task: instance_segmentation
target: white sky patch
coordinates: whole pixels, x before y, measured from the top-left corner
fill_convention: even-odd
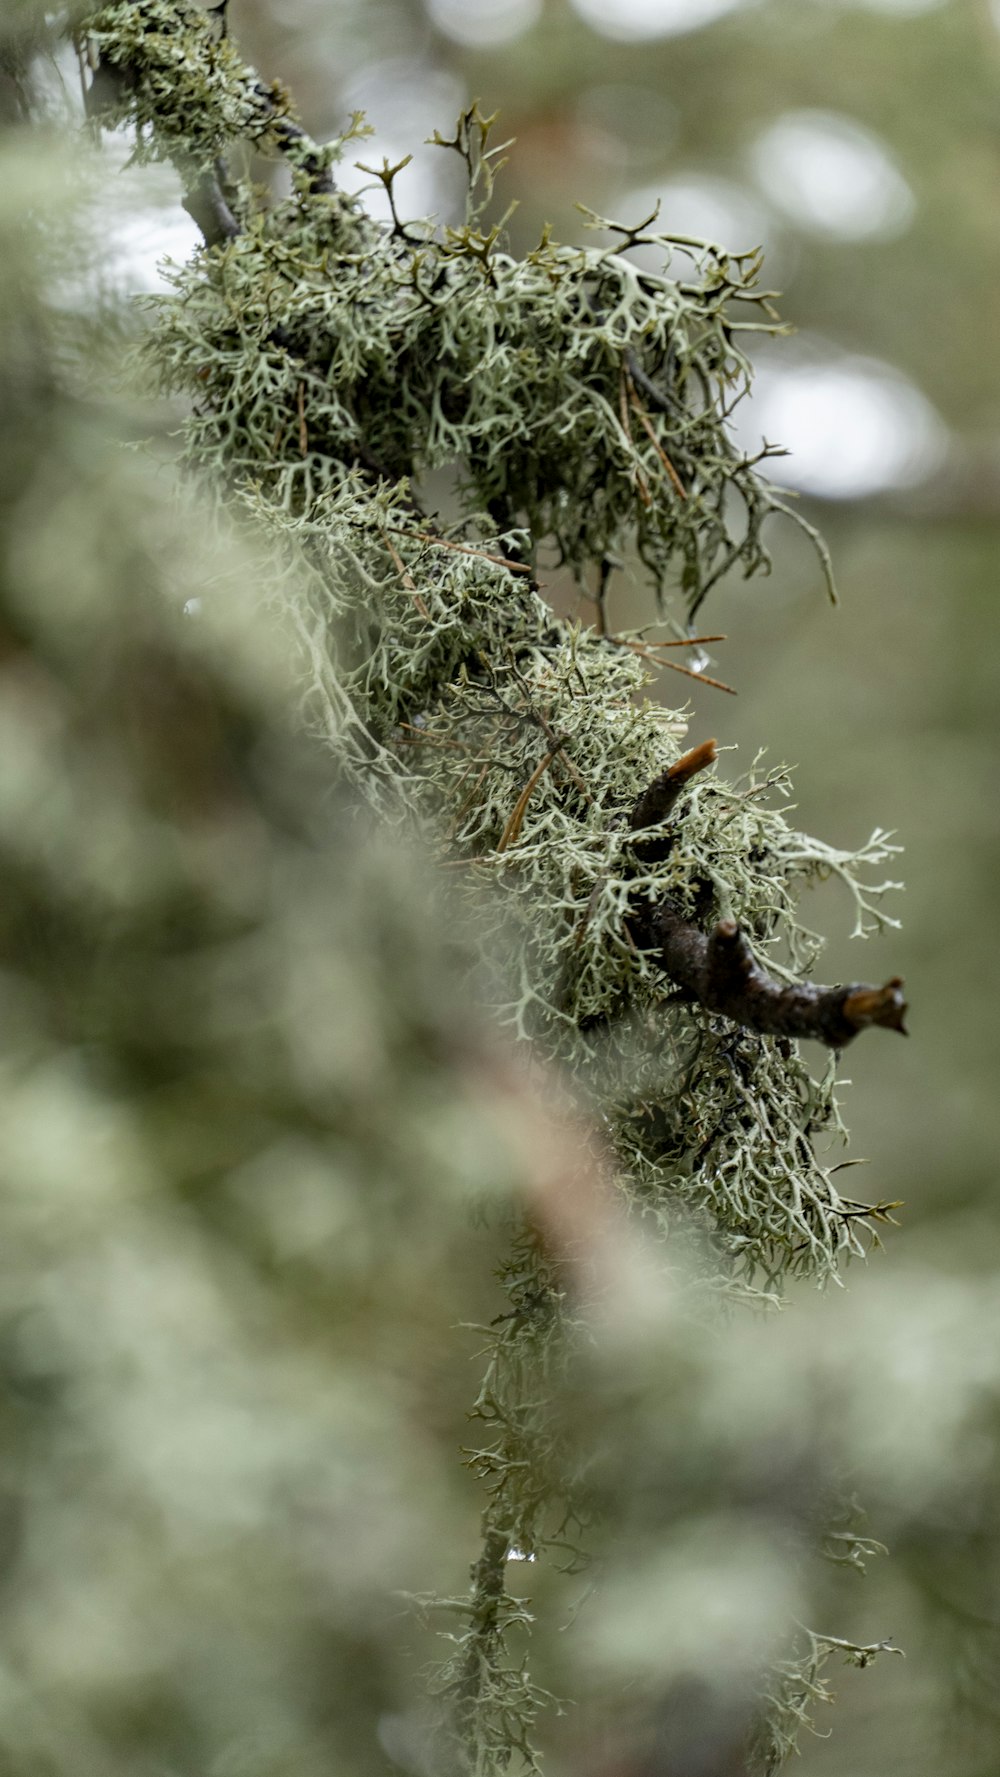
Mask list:
[[[623,41],[631,41],[680,35],[711,24],[755,0],[571,0],[574,10],[595,30],[605,36]]]
[[[425,142],[436,128],[447,137],[467,100],[462,82],[452,74],[415,58],[402,57],[367,64],[358,70],[343,90],[340,101],[344,112],[364,111],[376,134],[347,145],[339,176],[346,188],[355,191],[365,188],[365,210],[378,220],[389,220],[391,212],[382,187],[356,168],[357,161],[378,169],[384,157],[392,166],[411,154],[412,162],[400,173],[394,185],[397,207],[403,221],[447,211],[462,182],[459,158]]]
[[[79,163],[89,175],[89,192],[80,213],[91,247],[75,269],[62,276],[52,294],[54,300],[66,308],[91,307],[98,290],[120,298],[164,288],[159,265],[166,259],[184,263],[202,242],[201,231],[183,209],[181,182],[172,168],[164,164],[127,166],[134,142],[130,131],[103,132],[98,150],[81,141]],[[88,169],[83,157],[90,155],[92,163]]]
[[[164,193],[133,214],[120,219],[107,242],[105,269],[112,282],[128,294],[164,288],[160,267],[165,258],[177,263],[184,263],[203,242],[202,232],[182,208],[179,195],[173,201]]]
[[[780,362],[777,355],[758,361],[751,397],[738,405],[734,418],[738,444],[752,454],[764,439],[791,452],[767,465],[764,472],[774,481],[830,500],[849,499],[918,485],[942,464],[948,448],[948,430],[933,406],[911,381],[880,360],[837,353],[834,347],[817,343],[796,363]],[[790,346],[781,347],[781,357],[787,360]]]
[[[773,203],[800,227],[842,241],[900,234],[909,225],[915,210],[914,196],[880,139],[853,120],[840,114],[809,110],[785,113],[757,139],[751,151],[751,164],[762,189]]]
[[[542,0],[425,0],[427,12],[433,23],[444,33],[460,44],[475,48],[492,48],[517,39],[537,23],[542,13]]]

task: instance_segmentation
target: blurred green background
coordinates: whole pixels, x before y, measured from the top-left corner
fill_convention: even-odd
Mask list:
[[[994,585],[1000,526],[1000,7],[985,0],[755,0],[339,0],[231,0],[230,22],[249,58],[290,86],[313,133],[335,133],[355,108],[366,109],[377,133],[358,158],[415,156],[397,186],[404,207],[447,215],[455,196],[445,156],[419,143],[476,94],[516,140],[502,190],[520,203],[510,228],[515,251],[530,246],[546,220],[563,240],[585,239],[577,203],[634,223],[661,201],[664,228],[766,249],[765,275],[797,333],[760,351],[758,392],[741,421],[741,436],[786,444],[793,454],[776,468],[833,548],[842,604],[830,610],[811,548],[791,526],[774,525],[772,578],[718,589],[704,613],[706,629],[726,631],[707,669],[737,688],[737,698],[665,673],[664,698],[690,697],[693,740],[713,733],[747,768],[759,747],[793,766],[800,824],[835,844],[856,845],[877,825],[895,828],[904,847],[901,928],[867,951],[847,937],[849,909],[832,884],[806,918],[829,935],[828,979],[905,974],[912,1004],[910,1042],[866,1040],[845,1059],[854,1154],[868,1157],[867,1193],[906,1201],[885,1253],[847,1279],[852,1296],[797,1307],[813,1339],[836,1338],[836,1320],[856,1316],[896,1267],[917,1286],[921,1264],[946,1279],[999,1270],[994,1156],[1000,1127],[993,1038],[997,840],[995,663],[1000,637]],[[996,1548],[943,1514],[938,1543],[927,1529],[854,1589],[856,1619],[829,1625],[864,1642],[892,1634],[910,1656],[846,1678],[832,1738],[804,1742],[803,1777],[941,1777],[1000,1769],[1000,1733],[944,1756],[934,1731],[938,1693],[964,1674],[941,1640],[972,1625],[975,1574],[982,1573],[980,1652],[996,1634]],[[149,169],[94,198],[94,263],[119,292],[155,287],[158,255],[187,253],[195,238],[167,177]],[[611,620],[623,625],[649,620],[644,595],[623,578],[612,595]],[[426,1337],[433,1350],[463,1306],[448,1297]],[[571,589],[553,580],[554,602],[574,609]],[[456,1433],[431,1417],[433,1432],[450,1451]],[[67,288],[92,270],[66,268]],[[450,1554],[460,1575],[468,1549]]]

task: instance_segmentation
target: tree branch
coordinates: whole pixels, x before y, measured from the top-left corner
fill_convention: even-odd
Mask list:
[[[905,1032],[904,1019],[906,1009],[901,978],[895,977],[880,987],[864,984],[824,987],[811,983],[788,984],[775,979],[758,963],[747,939],[734,920],[722,920],[707,935],[668,898],[654,908],[636,907],[630,923],[639,948],[656,951],[664,969],[677,984],[683,996],[762,1034],[813,1038],[833,1048],[842,1048],[863,1029],[873,1025]],[[687,781],[717,760],[717,742],[712,738],[691,749],[653,781],[634,806],[628,821],[635,833],[666,821]],[[645,865],[667,858],[673,842],[671,834],[636,843],[635,852]]]
[[[704,741],[686,753],[656,779],[636,802],[629,819],[630,829],[634,832],[662,823],[668,816],[687,782],[694,776],[715,762],[718,756],[715,738]],[[644,862],[658,861],[668,854],[672,841],[666,837],[662,839],[639,842],[634,849]]]
[[[335,187],[330,167],[321,147],[287,114],[281,89],[268,87],[248,68],[242,70],[243,95],[247,110],[246,136],[258,145],[269,136],[283,156],[298,166],[306,175],[311,194],[334,193]],[[217,157],[211,166],[195,165],[191,157],[179,149],[169,153],[184,183],[183,207],[199,227],[209,248],[236,237],[242,231],[225,194],[226,179],[223,161]],[[114,60],[104,51],[99,60],[85,98],[86,114],[99,123],[104,115],[117,113],[124,96],[135,86],[136,70],[129,59]],[[224,0],[221,5],[194,17],[205,36],[206,49],[213,53],[216,44],[210,42],[209,17],[221,20],[223,39],[227,36]]]
[[[223,169],[218,161],[214,169],[206,171],[186,189],[181,205],[201,230],[206,246],[213,247],[240,234],[240,227],[223,193]]]
[[[278,109],[272,92],[263,82],[254,81],[254,93],[265,109],[270,132],[277,141],[281,152],[298,163],[308,175],[310,192],[314,194],[332,194],[336,189],[330,166],[325,159],[319,146],[297,123]]]
[[[633,922],[641,928],[635,935],[642,948],[657,951],[659,961],[686,997],[763,1035],[812,1038],[839,1050],[869,1025],[905,1032],[904,1017],[906,1009],[902,979],[895,977],[880,987],[866,984],[823,986],[808,982],[788,984],[771,977],[757,960],[743,931],[733,919],[721,920],[707,935],[691,922],[671,900],[666,899]]]

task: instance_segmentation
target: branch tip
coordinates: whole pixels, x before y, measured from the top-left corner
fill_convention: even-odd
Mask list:
[[[676,904],[667,900],[632,919],[640,947],[657,952],[660,964],[686,997],[762,1035],[815,1039],[834,1049],[842,1049],[867,1027],[882,1027],[906,1034],[904,1019],[906,1008],[902,980],[897,977],[882,985],[821,986],[811,982],[788,983],[772,977],[758,961],[746,935],[734,918],[720,919],[708,935],[685,916]]]
[[[656,778],[636,803],[629,818],[630,831],[636,832],[664,821],[687,782],[716,761],[718,756],[717,742],[713,737],[692,748]]]
[[[844,1017],[859,1030],[874,1025],[895,1030],[904,1035],[908,1035],[904,1020],[908,1008],[903,993],[903,979],[895,976],[881,987],[854,986],[847,993],[843,1006]]]
[[[667,775],[672,782],[683,784],[690,778],[717,761],[718,755],[718,745],[715,737],[704,741],[684,754],[669,770]]]

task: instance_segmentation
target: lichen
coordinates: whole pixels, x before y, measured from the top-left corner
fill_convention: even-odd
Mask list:
[[[861,932],[882,924],[880,867],[896,848],[880,831],[854,855],[798,834],[781,811],[785,776],[755,767],[740,781],[703,776],[683,790],[665,857],[643,861],[627,822],[638,795],[678,756],[688,715],[652,702],[642,646],[556,617],[541,595],[539,564],[556,559],[597,592],[618,559],[640,562],[660,614],[677,601],[688,620],[722,574],[768,572],[764,522],[788,505],[734,442],[730,413],[749,382],[746,334],[781,330],[755,258],[643,227],[627,230],[590,218],[611,243],[562,247],[547,235],[520,261],[505,250],[502,225],[488,222],[495,159],[486,121],[473,106],[441,147],[467,163],[470,199],[462,226],[371,221],[358,203],[315,177],[345,151],[274,127],[292,116],[286,96],[263,87],[200,13],[176,0],[138,0],[101,9],[87,28],[116,84],[111,116],[133,122],[140,151],[209,176],[234,137],[292,160],[293,194],[270,203],[249,187],[225,187],[240,232],[169,271],[170,293],[151,299],[144,363],[159,391],[185,396],[184,461],[271,538],[288,569],[254,590],[297,650],[302,722],[328,752],[332,770],[388,819],[418,823],[478,922],[499,1021],[570,1075],[614,1152],[621,1193],[635,1218],[661,1237],[694,1231],[706,1280],[732,1299],[773,1299],[790,1273],[826,1281],[873,1240],[883,1212],[842,1196],[817,1142],[840,1132],[832,1064],[817,1082],[795,1047],[684,1003],[629,930],[628,909],[669,895],[692,919],[737,918],[775,973],[796,980],[813,967],[820,942],[795,916],[800,889],[832,873],[847,883]],[[546,1378],[565,1361],[568,1329],[549,1257],[529,1230],[502,1275],[509,1309],[489,1334],[488,1376],[475,1410],[493,1437],[470,1457],[488,1487],[484,1545],[454,1656],[440,1681],[467,1729],[471,1771],[501,1771],[514,1747],[531,1763],[530,1726],[540,1699],[508,1641],[527,1613],[507,1595],[501,1570],[511,1546],[534,1553],[560,1540],[578,1504],[545,1429]],[[460,516],[449,524],[425,516],[415,492],[426,473],[453,472]],[[695,255],[697,277],[671,275],[678,246]],[[393,199],[393,169],[378,173]]]

